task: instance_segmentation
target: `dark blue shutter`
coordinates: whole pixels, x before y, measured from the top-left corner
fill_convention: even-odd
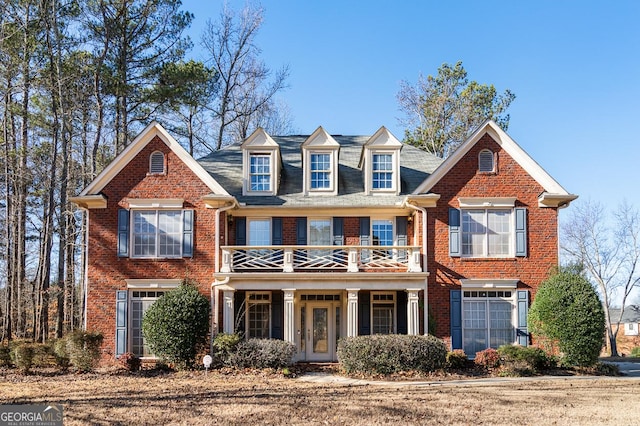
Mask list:
[[[450,208],[449,211],[449,255],[452,257],[460,257],[461,253],[461,217],[460,210],[455,208]]]
[[[194,234],[193,230],[194,218],[194,210],[183,210],[183,230],[182,253],[182,257],[193,257],[193,238]]]
[[[235,326],[234,332],[240,334],[242,337],[247,338],[245,324],[245,318],[248,308],[246,301],[246,295],[245,291],[235,291],[234,296],[234,328]]]
[[[358,335],[371,335],[370,326],[370,292],[358,292]]]
[[[462,311],[461,290],[450,290],[450,324],[451,340],[452,350],[457,349],[462,349]]]
[[[307,217],[300,217],[296,219],[296,245],[307,245]]]
[[[408,222],[406,216],[396,216],[396,230],[397,246],[405,246],[408,244],[407,229]],[[407,250],[398,250],[398,261],[407,261]]]
[[[518,320],[516,332],[517,336],[517,343],[522,346],[528,346],[529,340],[528,326],[527,324],[529,301],[529,292],[526,290],[517,290],[517,310],[518,308],[517,317]]]
[[[274,217],[272,220],[272,230],[271,245],[283,245],[283,219]]]
[[[115,344],[115,353],[116,357],[127,352],[127,316],[128,300],[127,302],[128,292],[125,290],[116,291],[116,321]]]
[[[527,254],[527,212],[526,208],[515,208],[515,215],[516,219],[515,221],[516,249],[516,256],[521,257],[525,257]]]
[[[117,251],[118,257],[129,257],[129,211],[125,209],[118,209],[118,228]]]
[[[360,217],[360,245],[367,246],[371,244],[370,233],[370,217]],[[365,263],[369,262],[370,258],[368,250],[361,250],[361,262]]]
[[[271,297],[271,317],[272,323],[271,338],[283,340],[283,338],[284,304],[282,291],[273,291]]]
[[[333,245],[340,245],[338,246],[344,245],[344,221],[342,217],[333,217]]]
[[[242,246],[247,244],[247,240],[246,238],[247,232],[246,225],[247,227],[246,217],[235,217],[234,220],[236,228],[235,229],[236,245]]]
[[[408,334],[408,321],[407,308],[408,296],[405,291],[396,291],[397,303],[397,334]]]

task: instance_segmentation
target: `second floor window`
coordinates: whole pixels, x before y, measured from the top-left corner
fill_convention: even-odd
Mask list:
[[[269,154],[252,154],[250,157],[250,191],[271,191],[271,169],[270,165],[271,159]]]
[[[329,189],[331,186],[330,172],[331,174],[331,155],[327,153],[317,154],[312,153],[310,157],[311,169],[311,177],[310,181],[311,185],[311,189]]]
[[[180,257],[182,253],[182,210],[173,211],[155,210],[140,210],[133,212],[133,257]]]
[[[462,222],[462,255],[472,257],[507,257],[512,255],[511,242],[513,236],[513,232],[511,220],[511,210],[501,210],[480,209],[476,210],[462,210],[461,214]]]
[[[393,189],[393,165],[392,154],[372,154],[372,189],[376,190],[381,189]]]
[[[267,246],[271,244],[271,221],[268,219],[250,219],[248,229],[249,233],[248,238],[248,242],[250,246]]]

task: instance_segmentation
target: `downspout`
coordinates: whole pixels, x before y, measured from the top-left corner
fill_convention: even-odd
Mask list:
[[[210,296],[211,304],[211,311],[213,312],[211,328],[211,346],[213,343],[213,339],[218,333],[219,303],[218,305],[219,292],[218,285],[222,285],[228,283],[230,279],[227,277],[221,281],[217,281],[215,274],[219,272],[220,244],[220,214],[236,207],[237,203],[234,201],[230,205],[219,208],[216,210],[215,219],[215,239],[214,268],[214,282],[211,286],[211,292]],[[227,232],[227,228],[225,223],[225,242],[226,244]]]
[[[427,215],[426,208],[416,206],[406,201],[402,204],[407,207],[413,210],[421,213],[422,223],[422,249],[423,259],[422,261],[424,272],[428,272],[427,239]],[[423,311],[424,335],[428,335],[428,320],[429,322],[428,313],[428,277],[425,278],[424,299],[425,305]],[[416,228],[414,230],[414,239],[417,234]]]
[[[87,332],[87,322],[88,300],[88,286],[89,282],[88,275],[89,266],[88,268],[89,260],[89,228],[90,224],[89,217],[90,209],[84,209],[86,216],[85,243],[84,268],[84,285],[83,298],[84,296],[83,305],[83,330]]]

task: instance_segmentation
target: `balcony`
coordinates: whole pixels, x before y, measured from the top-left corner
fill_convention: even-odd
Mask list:
[[[220,272],[224,273],[241,272],[320,272],[422,272],[420,258],[420,246],[287,246],[222,246],[222,263]]]

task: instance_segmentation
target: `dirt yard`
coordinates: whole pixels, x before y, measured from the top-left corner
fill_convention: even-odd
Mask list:
[[[428,386],[383,385],[375,384],[356,385],[311,383],[271,374],[226,375],[214,372],[167,373],[151,377],[134,376],[123,374],[74,374],[45,376],[39,375],[24,376],[0,373],[0,404],[59,403],[64,407],[65,425],[135,425],[154,424],[198,425],[221,424],[337,424],[403,424],[580,425],[636,425],[640,414],[640,378],[599,378],[571,377],[548,380],[538,378],[489,384],[481,380],[463,386],[450,381]]]

